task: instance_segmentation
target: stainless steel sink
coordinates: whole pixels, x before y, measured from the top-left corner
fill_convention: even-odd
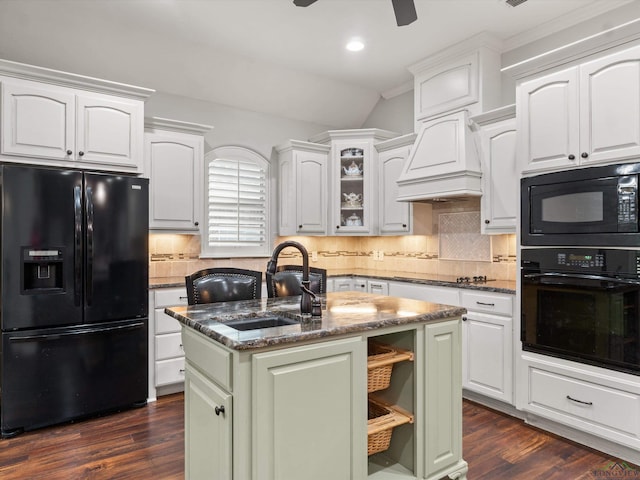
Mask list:
[[[225,325],[237,330],[243,331],[276,327],[299,324],[299,322],[291,318],[278,315],[267,315],[262,317],[247,317],[224,322]]]

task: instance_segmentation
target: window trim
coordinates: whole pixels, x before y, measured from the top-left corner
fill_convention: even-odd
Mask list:
[[[269,257],[271,248],[271,219],[272,215],[271,208],[271,166],[269,161],[262,155],[246,147],[234,146],[222,146],[214,149],[206,153],[204,157],[203,201],[204,209],[204,225],[201,242],[201,258]],[[262,246],[245,245],[229,246],[210,246],[208,241],[209,223],[209,165],[211,160],[220,159],[236,160],[255,163],[265,169],[265,240]]]

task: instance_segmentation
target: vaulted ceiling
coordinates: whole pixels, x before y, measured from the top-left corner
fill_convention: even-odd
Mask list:
[[[444,48],[481,32],[491,32],[504,41],[505,49],[511,49],[634,0],[528,0],[516,7],[508,6],[504,0],[415,0],[418,20],[407,26],[396,26],[391,0],[318,0],[307,8],[295,7],[292,0],[0,0],[0,58],[152,88],[164,92],[326,125],[336,128],[353,128],[361,125],[380,98],[410,89],[412,77],[407,67]],[[365,49],[356,53],[345,50],[344,46],[351,37],[359,37],[366,43]]]

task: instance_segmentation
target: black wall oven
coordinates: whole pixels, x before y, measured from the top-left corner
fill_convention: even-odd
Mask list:
[[[521,245],[578,246],[640,246],[638,192],[640,169],[640,162],[572,170],[529,177],[521,179]]]
[[[558,357],[640,375],[640,251],[632,250],[597,248],[533,248],[521,250],[521,327],[521,338],[524,350]]]

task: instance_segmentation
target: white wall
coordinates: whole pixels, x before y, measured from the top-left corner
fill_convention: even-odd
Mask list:
[[[159,117],[210,125],[215,128],[205,136],[205,153],[217,147],[228,145],[242,146],[255,151],[269,160],[272,156],[272,148],[290,139],[306,140],[313,135],[328,130],[329,126],[287,119],[213,103],[186,97],[156,92],[145,102],[145,117]]]
[[[414,99],[413,90],[389,99],[381,98],[361,127],[362,128],[379,128],[397,132],[400,134],[412,133],[414,130]]]

